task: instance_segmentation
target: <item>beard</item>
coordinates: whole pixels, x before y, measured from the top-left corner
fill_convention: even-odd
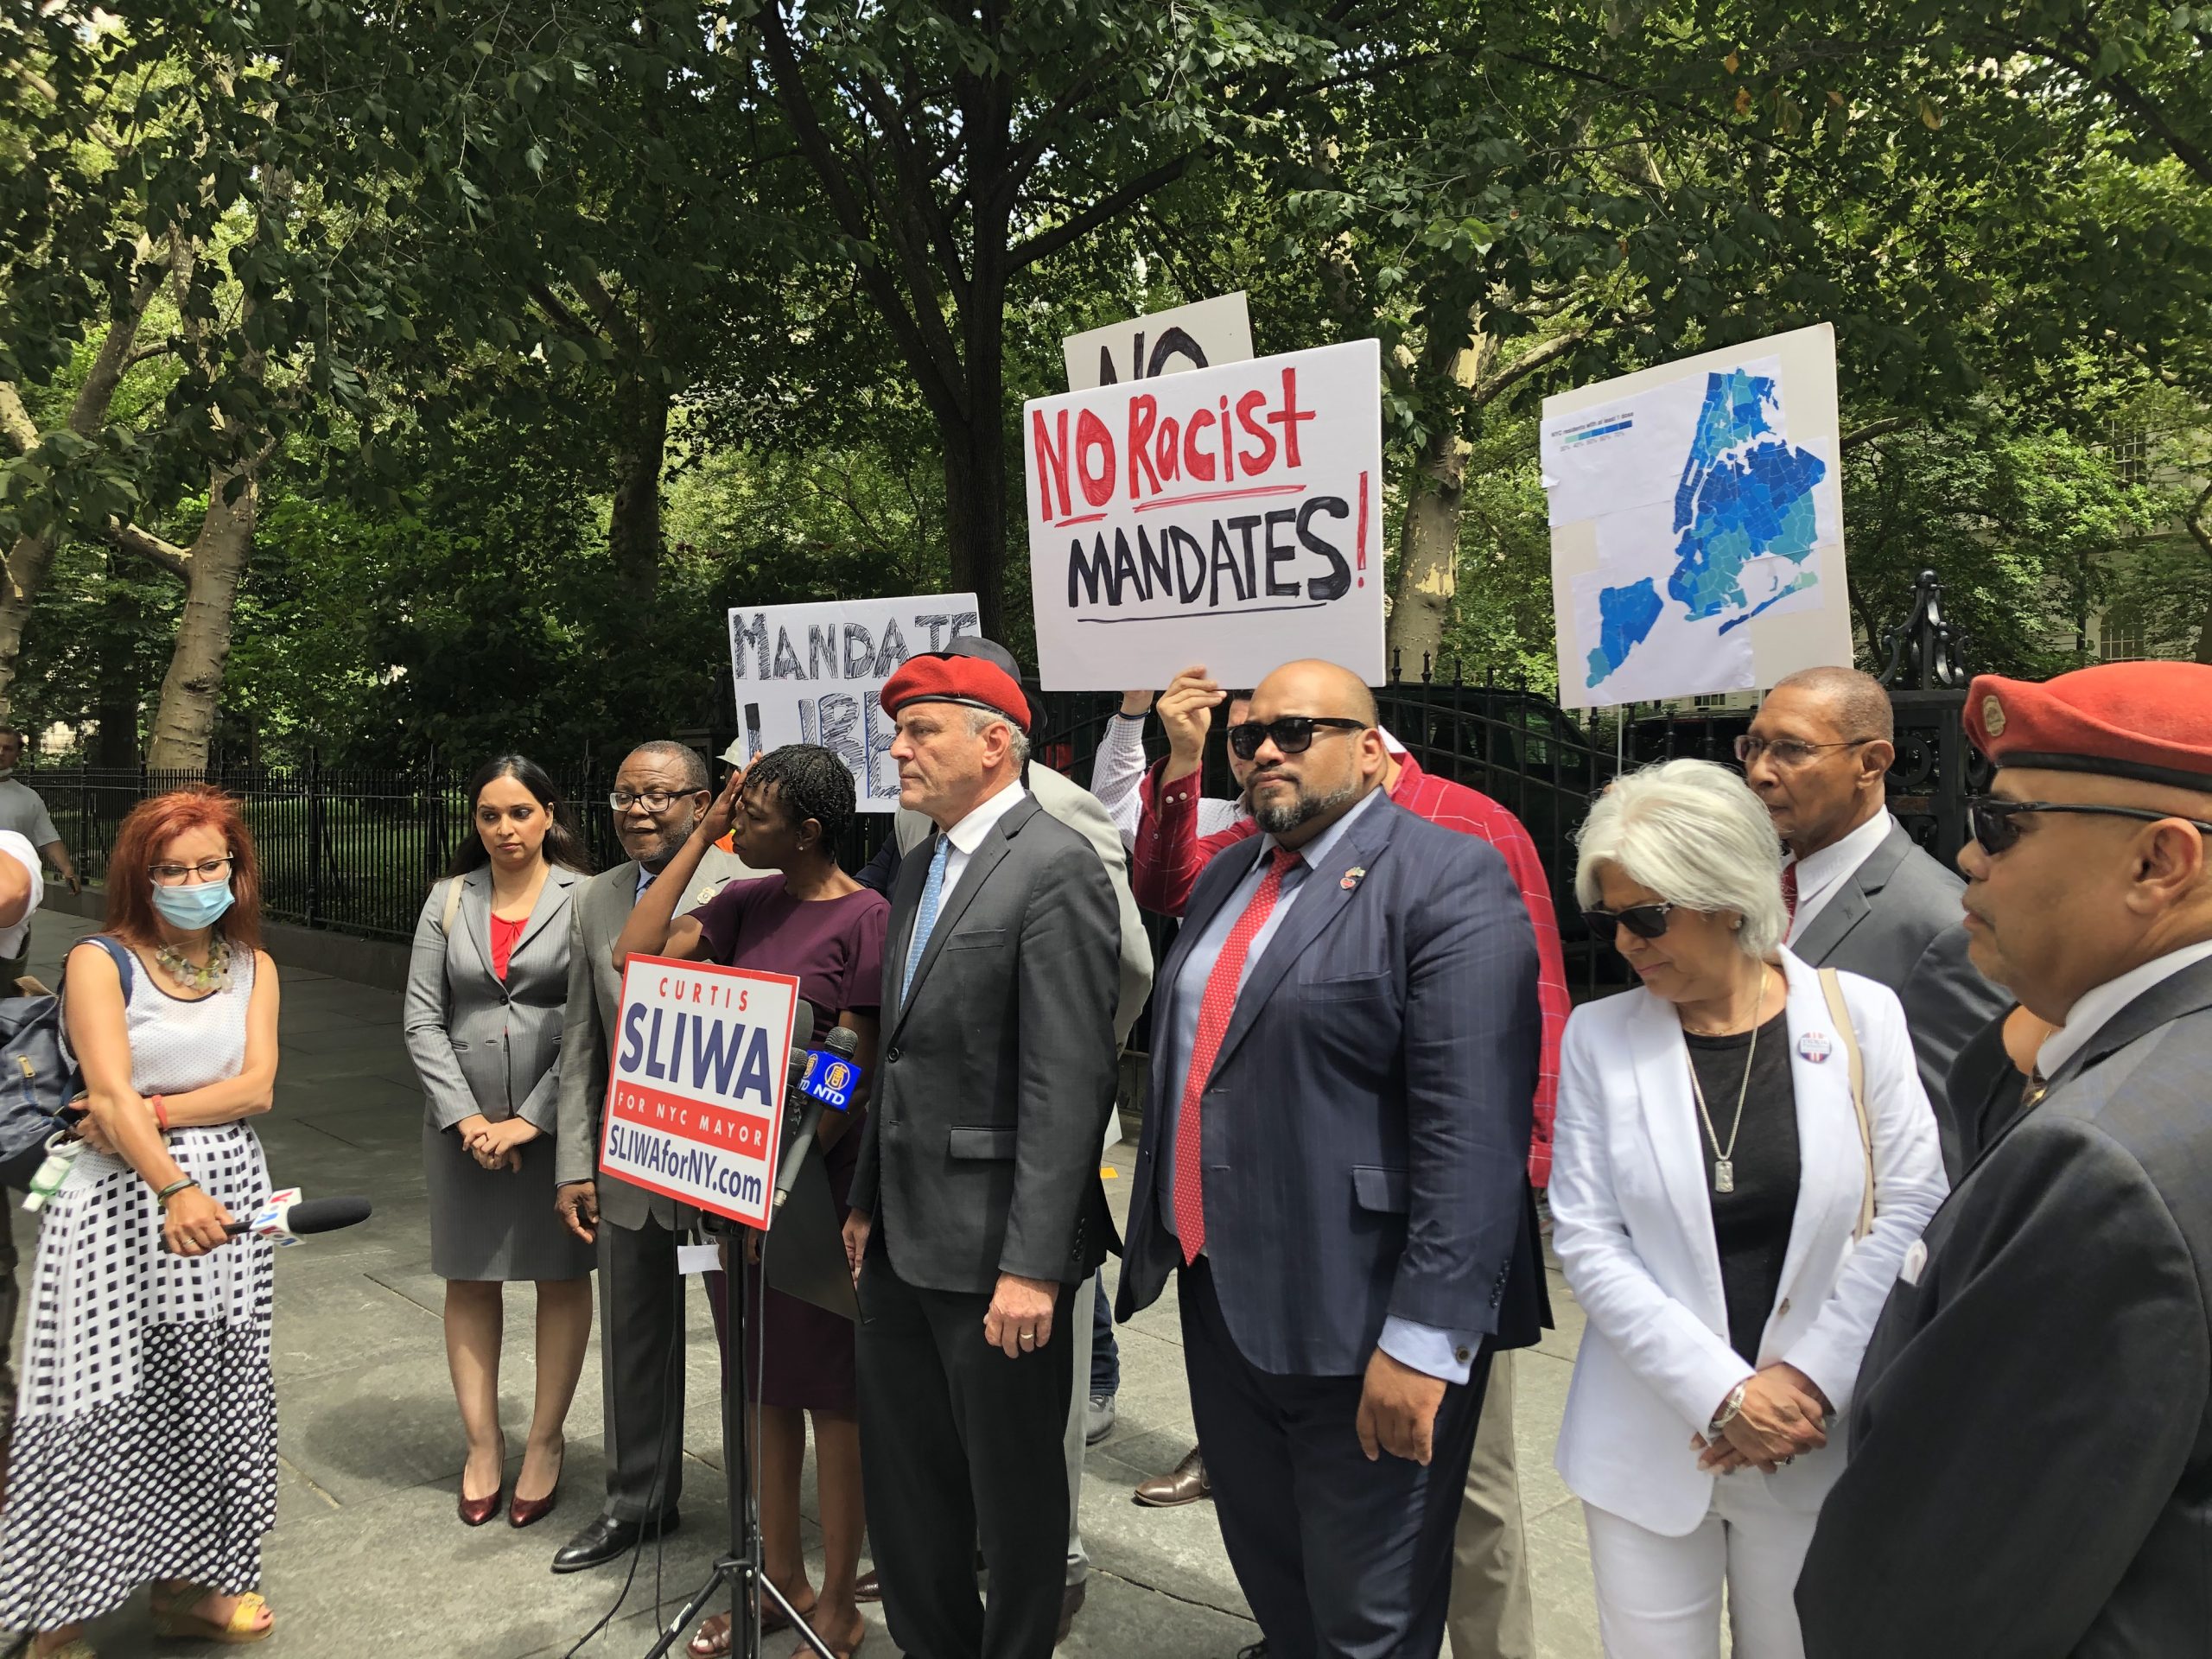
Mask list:
[[[656,829],[649,842],[641,840],[636,845],[635,856],[638,862],[651,869],[658,870],[670,861],[688,840],[695,824],[662,830]],[[632,843],[625,838],[625,850],[632,850]]]
[[[1277,836],[1294,830],[1311,820],[1352,799],[1357,792],[1357,783],[1349,781],[1333,790],[1319,794],[1310,791],[1301,783],[1294,785],[1295,795],[1287,802],[1274,799],[1264,804],[1253,802],[1253,817],[1262,830]]]

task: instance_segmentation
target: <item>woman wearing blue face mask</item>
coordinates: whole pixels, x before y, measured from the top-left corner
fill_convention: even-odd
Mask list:
[[[424,1154],[434,1272],[447,1281],[444,1320],[448,1362],[467,1446],[457,1511],[465,1525],[484,1525],[498,1512],[506,1459],[498,1398],[506,1282],[535,1281],[537,1310],[534,1412],[508,1517],[514,1527],[531,1525],[554,1508],[565,1449],[563,1421],[582,1370],[592,1324],[594,1250],[562,1224],[555,1205],[554,1154],[563,1029],[569,988],[572,899],[589,867],[584,849],[551,778],[527,759],[509,754],[480,767],[469,785],[471,830],[419,918],[405,999],[406,1039],[425,1095]]]
[[[226,1233],[229,1223],[251,1218],[270,1195],[261,1146],[247,1120],[270,1109],[278,1054],[276,974],[258,943],[258,880],[253,843],[232,802],[215,791],[194,787],[139,804],[121,826],[108,868],[106,934],[73,950],[67,967],[65,1026],[87,1090],[83,1151],[47,1207],[40,1236],[0,1551],[0,1624],[32,1632],[35,1656],[91,1659],[81,1628],[150,1584],[156,1625],[165,1634],[230,1643],[259,1641],[273,1626],[260,1594],[261,1538],[275,1519],[278,1456],[270,1350],[273,1245]]]

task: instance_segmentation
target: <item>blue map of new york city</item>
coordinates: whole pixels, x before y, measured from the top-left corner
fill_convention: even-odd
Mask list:
[[[1617,671],[1649,637],[1672,601],[1683,607],[1678,621],[1720,617],[1724,634],[1789,594],[1816,585],[1817,572],[1802,567],[1814,550],[1818,531],[1814,492],[1827,473],[1822,459],[1780,436],[1770,415],[1779,410],[1776,379],[1737,370],[1709,374],[1702,407],[1676,490],[1673,514],[1675,563],[1662,600],[1651,576],[1599,591],[1599,645],[1588,653],[1587,687],[1595,688]],[[1792,578],[1754,603],[1741,584],[1749,561],[1776,556],[1799,567]]]

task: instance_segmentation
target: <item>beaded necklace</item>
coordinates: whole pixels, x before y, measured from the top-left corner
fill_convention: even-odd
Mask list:
[[[226,939],[219,935],[211,939],[207,963],[204,965],[194,964],[174,946],[164,943],[156,950],[156,963],[188,988],[211,994],[229,988],[232,953]]]

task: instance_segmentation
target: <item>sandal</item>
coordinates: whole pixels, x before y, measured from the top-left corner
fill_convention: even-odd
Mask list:
[[[239,1596],[227,1624],[219,1624],[194,1611],[200,1603],[217,1592],[190,1586],[164,1607],[156,1605],[154,1619],[158,1634],[173,1638],[202,1640],[236,1645],[251,1644],[265,1639],[273,1633],[274,1623],[258,1624],[259,1616],[268,1610],[268,1602],[260,1593],[250,1592]]]
[[[710,1634],[709,1624],[703,1624],[687,1645],[686,1651],[691,1659],[724,1659],[733,1652],[732,1627],[728,1621],[729,1617],[727,1613],[713,1616],[725,1621],[719,1632]]]

